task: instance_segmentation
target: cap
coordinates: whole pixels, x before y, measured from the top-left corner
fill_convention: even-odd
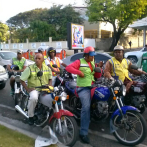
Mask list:
[[[117,50],[124,50],[124,48],[122,46],[118,45],[114,47],[114,51]]]
[[[18,52],[16,53],[18,53],[22,54],[23,52],[24,51],[20,49],[16,51]]]
[[[89,52],[89,56],[95,56],[96,54],[94,50],[93,52]]]

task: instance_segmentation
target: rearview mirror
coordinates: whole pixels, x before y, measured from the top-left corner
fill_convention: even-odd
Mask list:
[[[94,71],[98,73],[101,73],[101,68],[97,67],[95,67]]]
[[[138,70],[138,67],[135,65],[131,65],[130,68],[136,70]]]

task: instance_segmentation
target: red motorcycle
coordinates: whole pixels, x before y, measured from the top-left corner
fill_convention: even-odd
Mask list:
[[[69,97],[65,92],[63,87],[59,85],[58,87],[53,87],[55,88],[45,85],[43,85],[39,87],[34,87],[37,89],[39,88],[40,93],[37,105],[35,109],[34,122],[35,120],[34,125],[39,126],[43,126],[47,124],[51,127],[48,128],[52,129],[56,136],[60,142],[67,146],[73,146],[77,140],[78,134],[78,129],[76,121],[73,114],[71,112],[64,109],[62,101],[65,101]],[[23,106],[19,107],[21,106],[16,105],[15,108],[15,109],[27,118],[29,118],[27,114],[27,106],[29,97],[25,97],[27,98],[23,101]]]
[[[134,106],[140,110],[140,113],[143,113],[145,110],[147,106],[147,75],[144,75],[143,73],[143,75],[135,77],[132,77],[133,83],[130,88],[129,91],[129,93],[125,96],[124,101],[125,105],[130,105]],[[135,70],[139,70],[138,69],[137,67],[133,65],[131,68]],[[123,84],[127,85],[129,81],[128,81]]]

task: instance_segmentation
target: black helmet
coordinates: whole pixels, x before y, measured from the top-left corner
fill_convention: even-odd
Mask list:
[[[14,70],[19,70],[19,67],[16,65],[11,65],[11,69]]]
[[[55,53],[55,57],[56,55],[56,49],[54,47],[50,47],[47,49],[47,53],[49,57],[51,55],[49,53],[54,51]]]

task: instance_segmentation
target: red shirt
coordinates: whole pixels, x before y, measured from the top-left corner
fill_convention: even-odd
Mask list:
[[[80,60],[77,60],[75,61],[69,65],[65,68],[67,72],[74,74],[80,75],[81,73],[80,69],[79,71],[80,65]],[[92,62],[87,62],[91,70],[92,72],[93,70],[91,63]]]

